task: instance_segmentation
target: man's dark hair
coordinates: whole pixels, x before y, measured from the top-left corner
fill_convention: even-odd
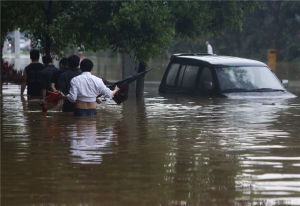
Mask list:
[[[82,60],[80,64],[80,68],[82,72],[90,72],[92,70],[93,66],[93,62],[89,59],[86,59]]]
[[[68,59],[64,57],[64,58],[61,59],[59,63],[59,67],[65,69],[68,67]]]
[[[39,56],[40,56],[39,50],[35,49],[31,49],[30,52],[30,59],[33,61],[38,61],[39,60]]]
[[[43,60],[44,65],[47,65],[53,61],[52,57],[50,55],[46,55],[42,57],[42,62]]]
[[[68,57],[68,64],[69,68],[75,68],[79,66],[80,58],[76,55],[72,55]]]

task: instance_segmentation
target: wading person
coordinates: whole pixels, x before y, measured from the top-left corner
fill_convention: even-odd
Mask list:
[[[68,65],[69,69],[68,69],[58,77],[57,85],[59,89],[62,93],[66,95],[69,93],[70,87],[70,83],[72,78],[78,76],[80,73],[81,75],[81,69],[80,71],[79,66],[80,58],[76,55],[72,55],[68,57]],[[65,99],[62,109],[63,112],[74,112],[75,108],[75,103],[73,102],[71,102],[67,99]]]
[[[80,64],[80,68],[83,73],[75,77],[71,81],[71,85],[69,93],[65,96],[62,92],[61,94],[64,99],[68,99],[71,102],[76,102],[76,107],[74,112],[75,116],[91,116],[96,115],[96,99],[98,95],[102,95],[108,98],[112,99],[115,94],[119,91],[119,88],[116,86],[113,91],[111,90],[104,84],[102,79],[91,74],[92,68],[93,70],[93,65],[92,61],[88,59],[84,59]],[[97,103],[101,103],[98,97]]]
[[[52,77],[51,82],[51,88],[53,92],[58,92],[56,91],[61,90],[58,85],[58,80],[61,74],[65,72],[66,70],[67,72],[68,66],[68,62],[67,58],[62,58],[59,63],[59,70],[55,71],[55,72]]]
[[[40,80],[42,87],[42,102],[45,103],[46,103],[46,96],[47,90],[50,91],[52,91],[51,84],[51,80],[53,76],[54,73],[58,71],[58,69],[54,66],[52,57],[49,55],[45,55],[47,56],[43,56],[42,59],[43,62],[45,67],[40,73]]]
[[[42,86],[40,83],[39,78],[39,74],[44,68],[43,64],[39,63],[39,58],[40,54],[38,50],[34,49],[33,48],[30,52],[30,56],[31,62],[28,66],[25,67],[23,74],[23,81],[21,87],[21,95],[23,95],[24,91],[26,88],[27,85],[27,95],[30,96],[41,96]]]

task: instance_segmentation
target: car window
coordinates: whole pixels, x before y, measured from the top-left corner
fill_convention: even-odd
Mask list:
[[[186,65],[184,72],[181,73],[183,74],[181,86],[186,89],[191,89],[195,87],[195,85],[199,69],[199,67],[197,66],[190,65]]]
[[[217,75],[220,85],[222,91],[237,89],[251,90],[262,88],[279,89],[283,89],[280,83],[273,73],[266,67],[259,67],[243,66],[238,67],[229,67],[217,68]]]
[[[200,93],[206,93],[212,90],[213,86],[213,79],[211,69],[207,68],[209,67],[205,67],[203,68],[202,68],[199,79],[197,83],[198,88]]]
[[[177,75],[180,65],[178,64],[172,64],[170,67],[170,68],[168,72],[168,74],[166,78],[166,85],[169,86],[175,86],[176,82],[176,79]]]
[[[178,77],[178,85],[181,86],[182,85],[182,81],[186,67],[186,65],[181,65],[181,66]]]

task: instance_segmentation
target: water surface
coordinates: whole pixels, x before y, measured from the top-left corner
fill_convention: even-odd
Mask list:
[[[244,100],[212,99],[162,96],[157,94],[157,84],[148,84],[146,88],[145,99],[136,101],[132,99],[120,106],[108,101],[97,107],[97,116],[93,118],[82,118],[50,109],[47,114],[41,112],[38,99],[21,98],[19,85],[7,85],[3,86],[1,123],[1,205],[105,205],[109,206],[140,205],[181,205],[221,205],[300,205],[300,98],[285,100],[276,99]]]

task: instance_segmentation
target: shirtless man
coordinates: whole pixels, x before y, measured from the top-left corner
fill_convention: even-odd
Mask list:
[[[112,99],[115,94],[120,90],[117,86],[112,92],[103,82],[102,79],[95,76],[91,74],[92,68],[93,70],[93,65],[92,61],[88,59],[84,59],[80,64],[80,68],[83,73],[75,77],[71,81],[71,86],[69,92],[66,96],[62,93],[61,94],[62,97],[69,100],[71,102],[76,102],[76,105],[74,115],[77,116],[91,116],[96,115],[96,99],[98,95],[102,95],[108,98]],[[101,100],[97,99],[97,103],[101,103]]]

